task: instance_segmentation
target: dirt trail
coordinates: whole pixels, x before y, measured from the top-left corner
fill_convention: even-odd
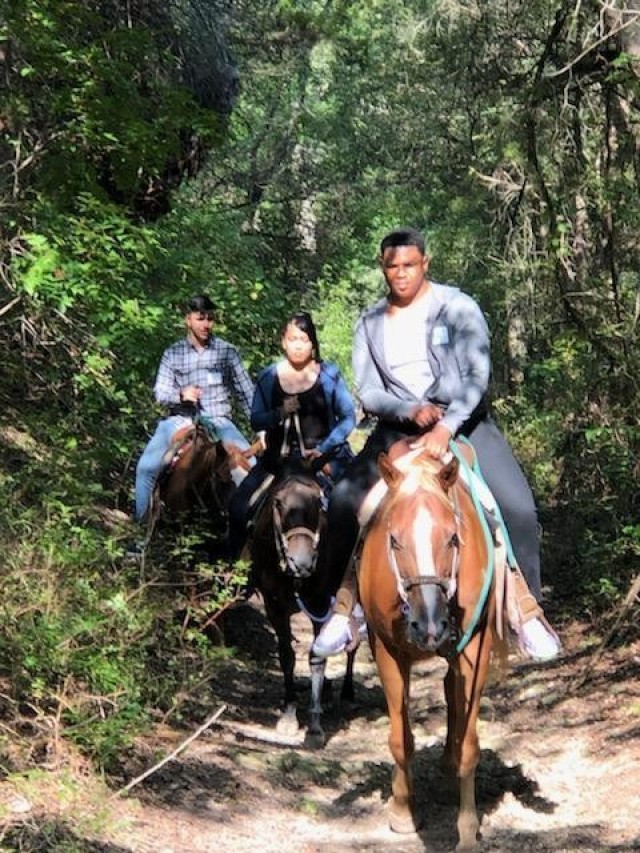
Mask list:
[[[423,831],[413,836],[396,836],[386,828],[385,804],[391,784],[384,699],[367,645],[360,646],[356,664],[356,703],[352,708],[331,707],[326,716],[327,744],[323,751],[306,750],[303,744],[273,743],[281,685],[273,644],[258,607],[236,610],[234,622],[243,663],[229,662],[216,676],[215,694],[227,707],[219,725],[135,791],[142,806],[133,821],[129,849],[146,853],[232,853],[319,853],[325,851],[383,851],[438,853],[455,849],[457,792],[438,767],[446,728],[442,686],[443,663],[437,660],[422,666],[412,681],[412,702],[417,751],[416,784],[425,819]],[[482,755],[478,776],[478,794],[482,820],[482,851],[640,851],[640,678],[640,648],[606,652],[583,689],[574,688],[590,659],[579,625],[563,633],[567,653],[561,661],[539,666],[515,660],[506,681],[487,689],[480,728]],[[308,700],[306,655],[310,634],[305,617],[294,618],[302,705]],[[343,658],[331,659],[327,672],[339,683],[344,669]],[[168,751],[171,742],[160,739],[154,746]]]
[[[201,709],[200,722],[224,705],[220,720],[175,758],[133,789],[131,798],[105,804],[104,786],[95,794],[87,777],[79,807],[54,794],[43,808],[12,816],[13,826],[7,839],[0,834],[0,850],[57,851],[64,853],[367,853],[441,853],[454,849],[456,841],[457,790],[439,769],[446,726],[442,690],[443,662],[435,660],[421,666],[412,679],[412,703],[417,752],[414,777],[425,826],[418,835],[396,836],[387,829],[385,804],[390,792],[390,764],[384,699],[367,645],[360,646],[356,662],[356,703],[350,707],[329,706],[325,719],[326,745],[322,751],[304,748],[303,737],[283,744],[274,732],[282,690],[273,637],[257,600],[234,611],[230,628],[238,653],[216,670],[211,706]],[[609,651],[594,664],[593,651],[581,626],[576,624],[562,631],[567,654],[557,662],[538,666],[515,659],[505,682],[486,689],[480,724],[482,753],[477,782],[483,851],[640,851],[640,643]],[[132,779],[181,744],[197,724],[191,721],[180,729],[164,726],[137,743],[126,763],[126,780]],[[306,657],[311,633],[305,616],[294,618],[300,686],[300,719],[304,722],[309,687]],[[337,696],[345,660],[335,657],[327,665]],[[584,687],[575,688],[584,671],[591,675]],[[107,820],[92,819],[107,805]],[[7,803],[16,792],[5,792]],[[80,809],[90,816],[80,821]]]

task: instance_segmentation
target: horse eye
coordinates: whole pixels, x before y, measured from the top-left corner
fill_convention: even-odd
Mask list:
[[[402,545],[396,538],[393,534],[390,534],[390,544],[392,549],[398,551],[404,550]]]

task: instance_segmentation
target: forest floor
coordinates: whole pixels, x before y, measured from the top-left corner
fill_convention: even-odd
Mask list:
[[[361,645],[355,662],[356,702],[350,706],[331,704],[324,719],[327,743],[321,751],[304,747],[304,732],[286,742],[275,733],[281,689],[274,639],[257,598],[234,610],[230,626],[238,654],[217,667],[213,691],[217,704],[203,712],[201,720],[218,709],[219,719],[170,761],[135,786],[127,797],[113,797],[113,789],[78,767],[63,787],[50,781],[49,797],[7,782],[0,784],[0,799],[6,818],[0,837],[0,850],[112,853],[359,853],[439,853],[456,848],[457,789],[439,768],[446,725],[441,683],[445,665],[437,659],[421,665],[412,680],[412,708],[416,744],[415,783],[425,826],[416,835],[395,835],[387,828],[385,803],[390,793],[390,760],[384,699],[367,644]],[[481,829],[480,851],[640,851],[640,642],[600,652],[585,624],[563,626],[564,657],[548,664],[532,664],[513,656],[507,677],[486,689],[479,729],[482,751],[477,782]],[[198,725],[185,723],[182,729],[159,725],[152,735],[139,740],[124,763],[123,785],[176,749]],[[311,632],[305,616],[294,616],[302,723],[308,700],[307,650]],[[330,659],[328,669],[337,696],[344,668],[344,657]]]

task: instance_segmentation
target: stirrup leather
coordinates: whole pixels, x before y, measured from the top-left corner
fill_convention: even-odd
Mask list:
[[[543,618],[543,611],[530,590],[519,567],[507,567],[507,600],[508,618],[511,625],[515,626],[523,624],[534,618]]]

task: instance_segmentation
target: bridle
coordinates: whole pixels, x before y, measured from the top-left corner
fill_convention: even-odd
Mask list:
[[[457,589],[457,581],[460,559],[460,537],[457,531],[453,535],[447,544],[452,549],[452,562],[450,572],[445,578],[438,575],[409,575],[402,572],[396,555],[399,551],[399,547],[388,529],[387,542],[387,551],[389,564],[395,577],[399,595],[403,603],[408,605],[408,593],[417,586],[436,586],[440,588],[450,602],[454,597]]]
[[[310,574],[315,569],[318,557],[318,548],[323,517],[325,511],[322,504],[322,487],[315,480],[301,484],[306,488],[312,488],[317,491],[317,498],[319,503],[318,520],[315,529],[300,525],[285,531],[279,502],[274,495],[272,509],[274,533],[280,568],[283,573],[292,575],[295,577],[299,575],[298,567],[289,552],[289,546],[292,539],[301,536],[309,539],[313,555],[313,559],[310,568]]]
[[[445,577],[440,577],[436,575],[427,575],[407,576],[403,575],[398,566],[393,547],[390,548],[390,560],[394,573],[400,582],[401,588],[405,593],[409,593],[414,587],[426,585],[431,585],[440,587],[450,601],[455,594],[457,586],[457,575],[460,557],[459,551],[460,543],[457,532],[449,541],[448,546],[453,549],[453,558],[451,572],[449,576]]]
[[[386,537],[388,562],[395,579],[398,592],[401,602],[401,611],[404,617],[408,618],[410,610],[409,594],[414,588],[424,586],[433,586],[439,588],[446,597],[448,605],[450,627],[457,632],[457,629],[451,604],[456,594],[460,562],[461,536],[461,517],[458,506],[457,497],[454,491],[450,504],[455,522],[455,530],[445,546],[451,550],[451,565],[448,573],[444,576],[428,574],[411,575],[403,571],[397,556],[403,549],[391,533],[390,522],[387,523],[387,532]]]

